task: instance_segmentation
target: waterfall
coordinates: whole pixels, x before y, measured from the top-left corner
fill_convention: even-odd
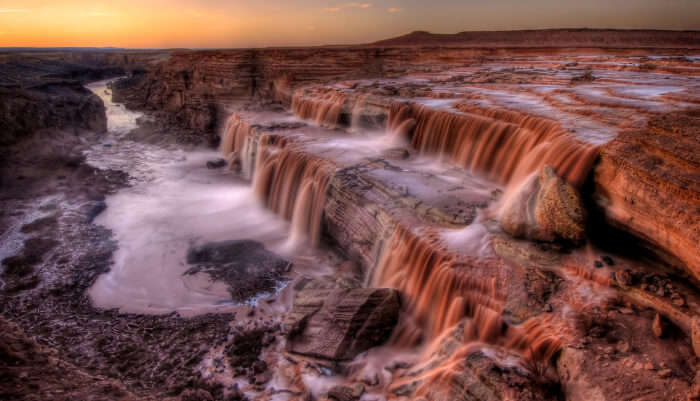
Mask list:
[[[321,236],[321,222],[328,186],[336,167],[327,161],[297,150],[284,141],[275,141],[275,137],[263,136],[260,140],[256,170],[253,185],[256,196],[270,209],[274,211],[284,218],[291,221],[291,238],[293,242],[299,241],[303,238],[308,237],[313,245],[319,245]]]
[[[501,111],[474,113],[460,113],[437,110],[418,104],[394,102],[390,109],[387,129],[390,134],[404,137],[409,140],[412,146],[421,153],[437,154],[473,171],[483,173],[503,184],[518,182],[546,164],[551,165],[560,176],[576,187],[580,187],[586,179],[597,156],[597,147],[582,142],[571,136],[556,123],[550,120]]]
[[[346,101],[346,96],[334,90],[322,91],[315,91],[310,95],[306,94],[304,89],[298,89],[292,97],[291,106],[294,113],[301,118],[311,120],[320,125],[332,128],[336,127],[339,123],[341,111]]]

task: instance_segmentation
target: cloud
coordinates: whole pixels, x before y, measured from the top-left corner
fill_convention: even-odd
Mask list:
[[[402,11],[404,9],[400,8],[389,8],[386,10],[390,13],[397,13]]]
[[[370,3],[349,2],[351,3],[346,3],[333,7],[325,8],[325,11],[330,12],[338,12],[344,9],[349,8],[362,8],[364,9],[372,7],[372,3]]]
[[[5,13],[24,13],[29,12],[29,9],[15,8],[0,8],[0,14]]]

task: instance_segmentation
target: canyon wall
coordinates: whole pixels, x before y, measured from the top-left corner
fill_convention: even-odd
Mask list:
[[[217,130],[223,127],[230,105],[252,97],[264,103],[280,103],[320,123],[328,125],[321,117],[308,114],[316,102],[327,102],[324,97],[333,97],[334,122],[349,126],[353,119],[364,118],[383,128],[390,113],[391,97],[402,96],[405,89],[384,91],[386,96],[336,97],[332,94],[321,94],[305,89],[314,84],[341,83],[354,79],[376,78],[397,79],[407,74],[436,73],[460,66],[476,65],[489,58],[566,54],[571,55],[621,55],[633,58],[649,55],[649,49],[581,48],[572,49],[560,48],[476,48],[423,46],[401,47],[366,46],[362,47],[338,47],[204,51],[182,51],[172,53],[167,61],[157,64],[146,73],[135,75],[115,91],[118,100],[126,102],[129,107],[151,110],[164,117],[172,126],[185,128],[212,138],[218,138]],[[595,197],[599,199],[607,222],[642,239],[653,248],[675,256],[676,265],[691,275],[697,277],[700,254],[692,244],[698,237],[696,219],[700,196],[693,188],[697,167],[692,155],[699,153],[698,143],[685,136],[682,148],[670,149],[655,143],[662,140],[671,144],[680,133],[676,130],[663,130],[662,136],[630,131],[601,147],[595,177]],[[673,198],[659,195],[667,188],[687,203],[686,207],[671,205]],[[329,186],[330,202],[344,191],[335,178]],[[371,110],[371,118],[354,112],[355,107]],[[683,55],[685,50],[664,50],[667,55]],[[605,68],[632,69],[638,66],[609,66]],[[574,181],[580,187],[587,177],[577,177]],[[364,250],[361,258],[369,262],[369,249]],[[335,232],[340,242],[348,234]],[[659,169],[668,159],[669,169]],[[650,127],[650,133],[659,131],[658,127]],[[373,234],[366,242],[377,240]],[[669,168],[677,163],[680,169]],[[491,116],[509,122],[500,116]],[[676,67],[662,67],[669,70]]]
[[[600,161],[595,170],[595,196],[609,223],[642,239],[656,249],[665,251],[662,257],[675,256],[668,261],[677,265],[685,265],[687,272],[697,285],[700,281],[700,177],[700,110],[674,113],[660,117],[649,122],[648,130],[622,133],[614,140],[602,148]]]
[[[168,55],[164,52],[67,52],[0,52],[0,146],[11,145],[43,129],[67,130],[72,129],[82,129],[100,133],[106,131],[107,126],[104,106],[98,97],[82,85],[94,81],[121,76],[135,70],[144,70],[152,63],[157,62]]]

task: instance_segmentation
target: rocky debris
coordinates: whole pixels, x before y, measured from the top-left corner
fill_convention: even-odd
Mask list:
[[[340,385],[332,387],[328,392],[327,397],[329,400],[340,401],[356,401],[360,399],[364,393],[365,389],[364,385],[358,383],[348,386],[344,385]]]
[[[582,242],[584,238],[586,217],[584,208],[578,192],[570,185],[556,175],[552,167],[545,165],[538,174],[533,174],[513,193],[506,193],[501,212],[501,228],[512,236],[544,241],[552,241],[556,239],[561,239],[576,243]]]
[[[396,290],[385,288],[360,288],[362,289],[303,290],[297,293],[291,310],[285,317],[283,325],[288,340],[287,347],[290,352],[323,359],[338,361],[351,359],[359,353],[384,342],[389,336],[398,319],[399,305],[399,295]]]
[[[47,399],[60,401],[83,400],[87,401],[108,400],[133,401],[140,400],[151,400],[151,397],[137,397],[126,389],[123,384],[115,380],[89,374],[60,358],[58,352],[39,344],[28,336],[16,325],[0,318],[0,374],[0,400],[26,400]]]
[[[181,393],[180,397],[180,401],[214,401],[214,399],[210,392],[202,389],[187,389]]]
[[[645,130],[621,132],[614,140],[601,147],[600,159],[594,175],[596,197],[606,222],[639,238],[647,247],[661,256],[671,264],[679,267],[697,282],[700,278],[700,224],[700,183],[697,179],[697,174],[700,169],[700,109],[668,114],[652,119]]]
[[[226,164],[226,160],[219,158],[217,159],[211,160],[206,162],[206,167],[209,169],[216,169],[223,168]]]
[[[207,273],[212,280],[218,280],[226,283],[233,300],[242,302],[258,295],[275,291],[284,280],[283,276],[291,267],[291,262],[266,249],[263,244],[250,240],[230,240],[232,241],[212,242],[190,248],[187,254],[187,263],[194,265],[185,274]]]
[[[274,324],[270,322],[260,322],[256,320],[237,324],[232,329],[230,335],[231,339],[227,344],[224,351],[236,376],[248,376],[251,381],[255,381],[256,377],[268,371],[268,366],[266,362],[259,359],[262,350],[274,342],[274,337],[280,328],[279,324]]]
[[[14,146],[25,150],[9,152],[0,164],[0,179],[2,186],[0,201],[0,232],[10,232],[20,222],[26,222],[24,248],[9,261],[15,261],[16,273],[0,275],[0,315],[20,326],[29,338],[60,351],[60,359],[79,370],[60,363],[55,370],[50,363],[39,362],[39,368],[27,367],[28,379],[21,379],[21,395],[0,398],[18,399],[93,400],[129,399],[129,390],[148,399],[165,399],[178,396],[183,390],[202,388],[216,397],[216,387],[202,380],[198,366],[208,349],[224,342],[233,315],[224,313],[183,318],[176,314],[158,315],[124,314],[115,309],[103,310],[93,308],[88,292],[95,280],[110,268],[116,245],[108,229],[88,222],[88,214],[96,201],[127,186],[128,174],[119,171],[98,169],[81,162],[80,152],[98,143],[95,135],[71,136],[37,135]],[[39,138],[47,152],[33,152],[34,147],[24,148]],[[0,379],[14,376],[13,372],[0,372]],[[30,219],[36,211],[48,218]],[[10,385],[0,384],[0,391],[11,389]],[[84,378],[85,390],[80,389]],[[2,328],[3,335],[10,332]]]

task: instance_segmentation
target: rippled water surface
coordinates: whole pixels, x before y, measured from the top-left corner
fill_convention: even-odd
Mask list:
[[[304,247],[290,251],[287,246],[288,223],[260,205],[254,196],[249,183],[241,181],[227,171],[206,169],[206,161],[219,157],[213,150],[186,151],[159,147],[124,139],[125,134],[137,127],[136,119],[141,115],[112,102],[107,82],[100,82],[89,87],[104,100],[107,110],[109,134],[103,143],[86,152],[88,162],[98,168],[123,170],[131,176],[131,186],[106,199],[107,209],[94,221],[112,230],[118,246],[111,271],[99,277],[89,293],[96,307],[119,308],[125,312],[148,313],[202,313],[234,307],[224,283],[210,281],[207,275],[182,276],[189,267],[185,261],[187,249],[194,244],[235,239],[254,239],[293,261],[297,273],[307,267],[317,272],[324,272],[323,252]]]

